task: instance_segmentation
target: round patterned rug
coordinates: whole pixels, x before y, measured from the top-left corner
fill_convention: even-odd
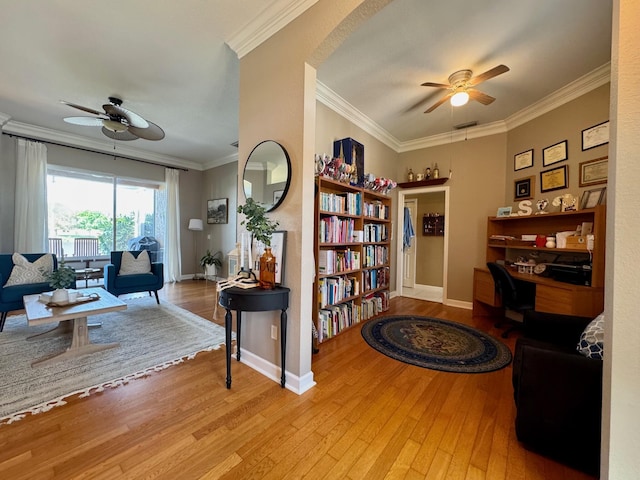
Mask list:
[[[498,370],[508,365],[511,361],[512,356],[508,347],[500,341],[485,333],[463,324],[429,317],[413,316],[387,316],[364,323],[361,332],[363,337],[370,346],[387,356],[406,363],[435,370],[459,373],[483,373]]]

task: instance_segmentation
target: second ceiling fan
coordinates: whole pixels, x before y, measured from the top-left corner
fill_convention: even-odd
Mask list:
[[[453,106],[463,105],[470,99],[477,101],[485,105],[492,103],[496,99],[474,88],[477,85],[489,79],[509,71],[508,67],[504,65],[499,65],[481,74],[474,77],[472,70],[464,70],[456,71],[448,77],[449,84],[436,83],[432,82],[424,82],[422,86],[432,87],[451,90],[447,94],[440,99],[423,113],[430,113],[451,98]]]

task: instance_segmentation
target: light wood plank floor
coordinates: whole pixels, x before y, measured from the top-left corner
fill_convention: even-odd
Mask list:
[[[591,478],[522,448],[515,437],[510,367],[487,374],[468,375],[438,372],[403,364],[374,351],[362,340],[358,328],[322,345],[320,353],[314,356],[313,369],[317,386],[299,397],[246,366],[233,362],[233,390],[225,389],[225,349],[197,355],[196,359],[84,399],[73,398],[64,406],[0,428],[0,479],[112,479],[116,478],[207,479],[448,479],[488,480],[509,479],[587,479]],[[162,289],[161,301],[168,301],[211,319],[215,298],[213,282],[187,281]],[[472,318],[469,311],[413,299],[397,298],[392,300],[390,314],[412,313],[448,319],[469,324],[496,334],[492,320]],[[223,310],[219,308],[216,323],[223,323]],[[513,348],[514,337],[506,341]]]

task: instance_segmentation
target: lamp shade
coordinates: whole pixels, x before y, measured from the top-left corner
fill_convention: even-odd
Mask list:
[[[198,231],[202,231],[203,229],[203,221],[200,219],[190,219],[189,222],[188,228],[189,230]]]

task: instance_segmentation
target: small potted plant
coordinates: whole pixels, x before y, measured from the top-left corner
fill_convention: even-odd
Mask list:
[[[64,262],[60,262],[58,269],[53,271],[47,275],[47,281],[49,282],[49,286],[55,289],[53,293],[51,301],[54,302],[65,302],[69,300],[69,295],[67,289],[73,285],[76,279],[76,273],[71,267],[67,267]]]
[[[251,198],[248,198],[245,204],[237,207],[237,212],[245,215],[246,219],[241,222],[248,232],[252,234],[256,240],[262,242],[265,246],[265,251],[260,260],[260,287],[266,289],[272,289],[275,285],[275,270],[276,272],[275,258],[271,252],[271,238],[280,223],[267,219],[265,207],[255,201]]]
[[[205,255],[200,259],[200,264],[204,271],[206,277],[215,277],[217,274],[217,269],[222,267],[222,252],[218,250],[215,254],[211,254],[210,250],[207,250]]]

